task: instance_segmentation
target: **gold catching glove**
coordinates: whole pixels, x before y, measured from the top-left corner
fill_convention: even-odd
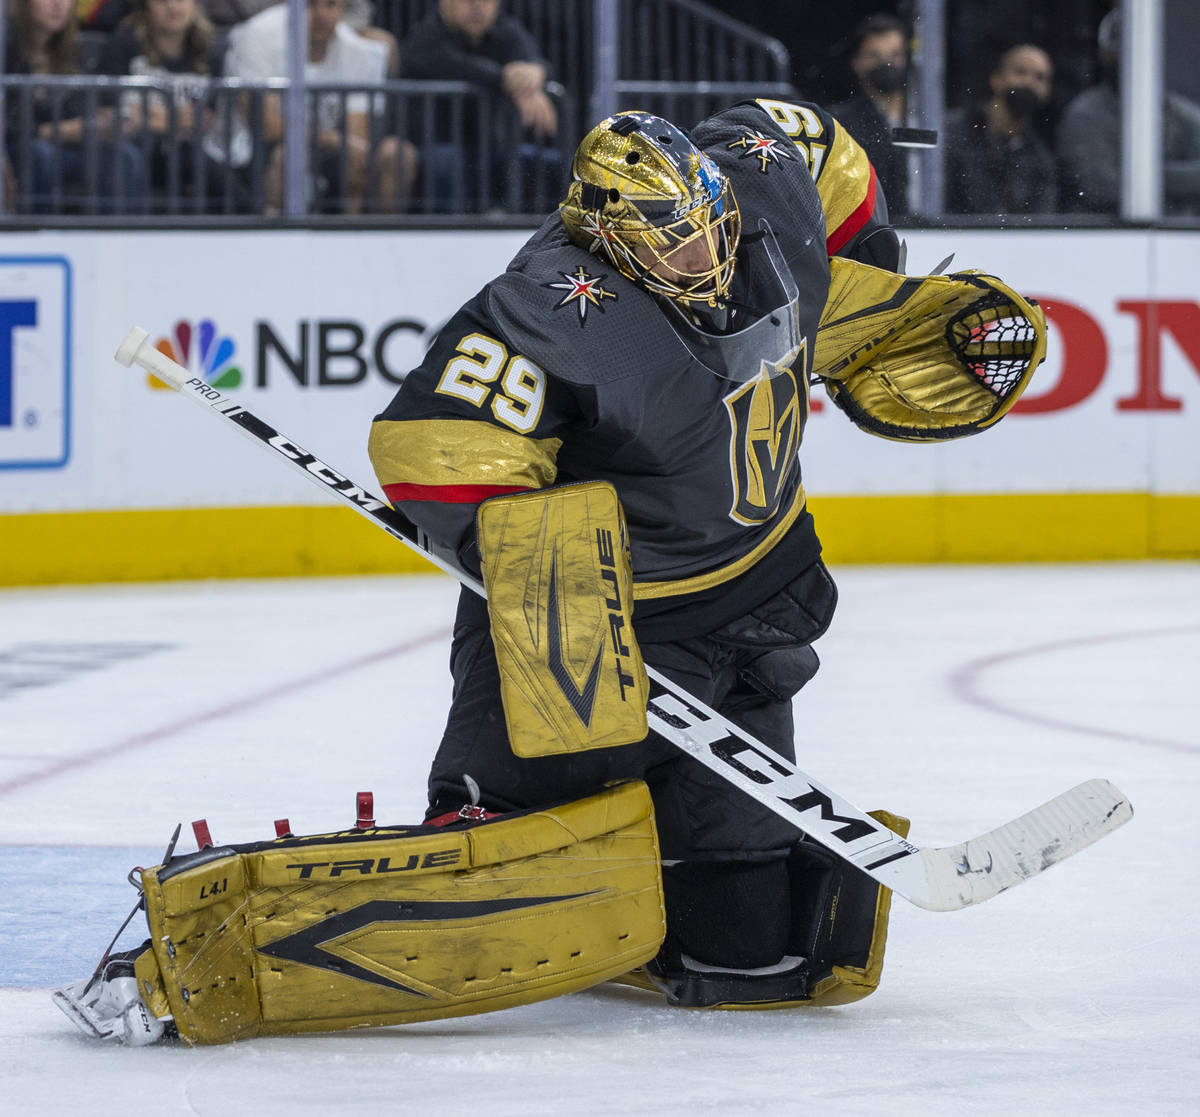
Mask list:
[[[1045,355],[1045,317],[1040,308],[994,277],[970,270],[947,276],[907,277],[846,259],[831,258],[831,286],[817,334],[813,370],[835,403],[864,431],[889,439],[919,442],[947,440],[977,433],[998,421],[1015,403]]]

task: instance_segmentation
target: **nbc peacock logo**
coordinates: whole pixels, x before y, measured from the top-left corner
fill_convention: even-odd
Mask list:
[[[161,336],[155,343],[155,348],[193,374],[198,376],[215,389],[237,388],[242,383],[242,371],[233,364],[236,346],[232,338],[219,335],[216,324],[210,319],[204,319],[194,326],[187,320],[177,321],[171,337]],[[152,375],[147,375],[148,382],[152,388],[161,389],[168,387]]]

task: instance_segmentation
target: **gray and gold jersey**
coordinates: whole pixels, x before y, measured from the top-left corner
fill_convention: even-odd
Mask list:
[[[798,453],[808,409],[807,382],[815,331],[829,283],[822,206],[805,160],[772,115],[756,104],[744,104],[707,119],[691,137],[727,174],[742,212],[743,234],[725,327],[731,364],[719,375],[703,334],[597,257],[569,242],[556,214],[547,219],[508,267],[450,320],[371,430],[371,457],[388,498],[440,543],[466,554],[472,541],[474,506],[491,495],[575,481],[604,480],[615,485],[630,528],[639,633],[645,640],[690,635],[718,626],[775,592],[817,556],[820,550],[804,500]],[[774,299],[776,268],[795,296],[789,322]]]

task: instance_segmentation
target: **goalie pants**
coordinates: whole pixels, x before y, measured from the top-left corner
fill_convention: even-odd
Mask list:
[[[640,744],[534,758],[518,758],[509,747],[500,694],[500,683],[484,600],[465,589],[460,598],[451,653],[453,698],[444,736],[430,768],[428,818],[455,810],[470,799],[465,776],[479,785],[481,806],[502,813],[591,794],[613,780],[644,779],[652,792],[663,861],[689,863],[664,873],[669,929],[683,935],[689,954],[730,965],[759,965],[777,961],[787,936],[787,854],[798,837],[794,827],[653,732]],[[791,761],[794,757],[793,697],[815,673],[820,662],[810,644],[826,631],[836,605],[836,586],[820,560],[747,615],[703,637],[641,645],[644,661]]]

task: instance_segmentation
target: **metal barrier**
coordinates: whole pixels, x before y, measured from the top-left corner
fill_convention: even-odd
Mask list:
[[[761,97],[797,99],[796,89],[788,82],[751,82],[620,81],[615,84],[619,109],[642,109],[663,117],[687,129],[714,113],[742,101]]]
[[[281,141],[268,137],[269,102],[277,98],[285,115],[287,82],[137,77],[63,77],[0,75],[0,91],[7,106],[6,151],[15,178],[15,197],[6,199],[8,223],[134,215],[228,219],[278,213],[283,171]],[[575,106],[560,86],[550,88],[565,124],[553,142],[534,144],[522,137],[518,120],[478,87],[459,82],[391,81],[375,85],[313,84],[306,88],[309,212],[320,214],[541,214],[559,200],[576,138],[569,124]],[[352,116],[366,123],[360,136],[347,125]]]
[[[619,6],[621,77],[629,79],[787,81],[790,63],[788,53],[780,42],[695,0],[616,0]],[[593,17],[597,0],[507,0],[504,10],[534,35],[559,82],[570,82],[573,93],[579,100],[589,84],[594,35]],[[436,0],[376,0],[376,21],[401,40],[436,7]],[[607,5],[615,0],[598,0]]]
[[[692,0],[620,0],[618,80],[694,82],[730,82],[751,83],[788,82],[790,74],[790,57],[781,42]]]
[[[556,80],[566,86],[579,109],[587,113],[596,76],[595,53],[597,45],[596,4],[617,4],[616,77],[622,81],[657,81],[783,83],[790,79],[790,57],[781,42],[693,0],[507,0],[504,10],[524,26],[538,42]],[[377,0],[377,21],[401,40],[436,6],[436,0]],[[582,134],[596,121],[580,118],[575,123]]]
[[[311,85],[292,106],[306,105],[308,146],[304,163],[282,162],[278,141],[265,139],[269,104],[277,98],[287,106],[288,81],[241,82],[233,79],[126,77],[0,76],[0,95],[16,102],[6,117],[6,149],[16,180],[0,222],[69,224],[110,218],[199,219],[229,223],[279,212],[332,216],[379,213],[405,222],[427,217],[451,224],[545,213],[559,200],[577,138],[591,125],[599,88],[616,93],[622,107],[645,107],[687,125],[743,96],[789,95],[787,53],[779,43],[692,0],[510,0],[506,9],[530,30],[565,83],[548,86],[559,112],[560,129],[553,142],[529,143],[503,102],[467,83],[400,80],[369,87]],[[435,0],[379,0],[379,21],[401,37],[432,9]],[[368,135],[361,142],[340,125],[365,95],[370,106]],[[339,146],[323,146],[320,133],[336,128],[343,134]],[[600,15],[617,17],[604,25],[604,44],[594,41]],[[287,185],[280,205],[279,176]]]

